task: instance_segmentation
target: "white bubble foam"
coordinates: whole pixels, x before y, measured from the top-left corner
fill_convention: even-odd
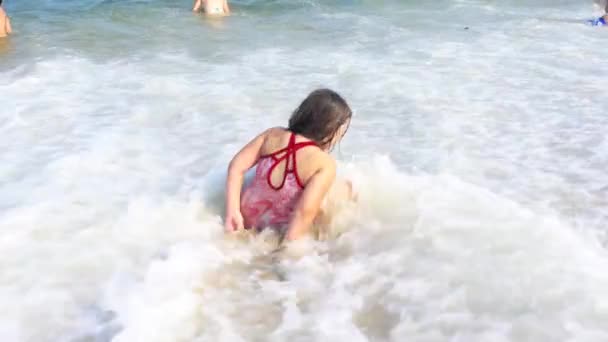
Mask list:
[[[603,33],[563,19],[586,14],[584,6],[536,2],[525,8],[477,1],[458,1],[439,9],[435,4],[366,3],[359,6],[292,6],[275,12],[251,5],[215,30],[171,11],[172,25],[162,21],[139,41],[129,38],[142,30],[128,4],[106,5],[102,17],[115,9],[117,32],[130,27],[134,32],[90,45],[85,38],[91,31],[108,24],[102,20],[82,31],[71,30],[63,35],[61,28],[40,20],[36,25],[52,29],[54,40],[29,23],[22,30],[30,52],[21,50],[22,66],[0,72],[0,251],[0,334],[6,341],[321,341],[339,339],[362,341],[602,341],[608,339],[608,288],[606,242],[606,127],[603,75],[608,71],[602,51]],[[340,176],[352,180],[359,202],[332,206],[333,221],[323,241],[301,241],[277,252],[274,234],[223,236],[221,220],[226,163],[233,153],[262,129],[282,124],[307,92],[318,86],[334,87],[347,97],[355,112],[353,123],[340,149]],[[163,10],[151,3],[142,21],[158,20]],[[33,57],[43,40],[57,48]],[[74,20],[75,27],[89,19],[88,14]]]

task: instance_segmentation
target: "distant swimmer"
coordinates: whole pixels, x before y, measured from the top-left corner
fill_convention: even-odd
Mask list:
[[[593,26],[607,26],[608,24],[608,2],[606,2],[604,10],[605,14],[602,16],[596,19],[589,20],[588,23]]]
[[[596,19],[589,20],[588,23],[593,26],[607,26],[608,24],[608,13],[604,15],[603,16]]]
[[[230,9],[227,0],[195,0],[193,10],[194,12],[198,12],[202,10],[207,16],[226,16],[230,15]]]
[[[0,0],[0,38],[5,37],[12,33],[12,29],[10,19],[2,7],[2,0]]]

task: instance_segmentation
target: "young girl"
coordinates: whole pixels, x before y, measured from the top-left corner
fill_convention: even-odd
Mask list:
[[[295,240],[306,234],[320,211],[321,203],[334,181],[336,173],[336,164],[329,153],[345,134],[351,120],[352,112],[345,100],[336,92],[326,89],[320,89],[312,92],[295,111],[289,120],[288,128],[271,128],[260,134],[239,151],[229,165],[226,187],[226,206],[225,231],[232,231],[244,228],[262,229],[268,227],[278,228],[286,240]],[[255,177],[251,184],[241,193],[245,172],[257,164]]]

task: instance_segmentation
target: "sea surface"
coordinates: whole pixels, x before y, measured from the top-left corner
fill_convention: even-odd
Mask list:
[[[608,340],[608,29],[586,26],[584,21],[598,15],[592,1],[566,0],[419,0],[231,0],[233,16],[215,21],[190,12],[192,1],[156,0],[4,0],[4,6],[12,18],[15,36],[0,41],[0,341],[5,342],[357,341],[479,342],[603,342]],[[351,128],[335,153],[341,177],[352,180],[360,201],[334,209],[334,223],[325,240],[299,242],[277,252],[273,234],[226,237],[222,231],[223,191],[227,162],[242,145],[265,128],[286,125],[290,113],[312,89],[329,86],[346,97],[354,112]]]

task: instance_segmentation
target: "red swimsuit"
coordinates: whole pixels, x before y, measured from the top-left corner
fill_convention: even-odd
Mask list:
[[[304,187],[297,173],[296,158],[296,153],[299,149],[309,146],[317,146],[315,142],[310,141],[295,143],[296,134],[292,133],[287,147],[275,152],[261,157],[258,163],[254,180],[245,190],[241,199],[241,210],[245,223],[245,227],[261,229],[267,227],[284,228],[288,224],[295,207]],[[281,162],[285,162],[285,170],[283,178],[279,186],[274,186],[271,181],[272,172]]]

